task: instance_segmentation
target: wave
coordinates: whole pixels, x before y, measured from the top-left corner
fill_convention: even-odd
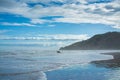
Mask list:
[[[0,76],[1,80],[8,80],[6,76],[12,76],[8,78],[10,78],[10,80],[33,80],[33,79],[36,80],[47,80],[46,74],[42,71],[37,70],[37,71],[24,72],[18,73],[4,73],[6,74],[0,73]],[[4,76],[6,79],[3,79]],[[35,77],[35,75],[36,75],[36,76]],[[24,78],[24,76],[25,76],[25,77]],[[13,79],[11,79],[11,78],[12,78]]]

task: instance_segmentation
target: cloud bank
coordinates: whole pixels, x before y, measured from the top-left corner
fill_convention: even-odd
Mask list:
[[[13,23],[3,22],[2,25],[11,26],[35,26],[35,25],[27,23]]]
[[[120,28],[120,4],[119,6],[120,2],[119,0],[69,0],[71,1],[67,0],[0,0],[0,12],[4,12],[13,14],[23,16],[21,17],[29,18],[31,20],[29,24],[25,24],[25,26],[32,26],[36,24],[42,24],[48,22],[52,23],[53,22],[73,23],[77,24],[84,23],[99,24],[103,24],[112,26],[114,28]],[[45,19],[42,17],[53,17],[49,20],[50,19]],[[15,25],[15,24],[16,23],[12,24]],[[10,24],[12,23],[7,23]],[[22,22],[21,24],[23,24]],[[3,25],[5,25],[4,23]]]
[[[27,45],[32,46],[37,46],[46,47],[44,48],[49,47],[51,47],[49,48],[54,47],[55,48],[60,47],[71,44],[75,42],[85,40],[89,38],[88,35],[84,34],[79,35],[71,34],[52,34],[54,35],[46,34],[41,34],[39,35],[30,37],[26,36],[28,37],[18,37],[20,36],[14,37],[16,36],[12,37],[2,36],[0,34],[0,40],[4,40],[1,44],[0,42],[1,45],[10,45],[14,46],[12,45],[18,46],[16,45],[25,46],[29,46]],[[16,42],[17,41],[10,41],[12,42],[7,41],[9,42],[5,41],[6,40],[20,40]],[[23,40],[25,41],[22,41]]]
[[[10,31],[12,30],[0,30],[0,34],[2,34]]]
[[[13,40],[79,40],[79,41],[88,39],[89,37],[85,34],[78,35],[70,34],[56,34],[52,35],[46,34],[42,34],[44,35],[40,35],[33,37],[1,37],[0,39],[4,39],[8,40],[12,39]]]

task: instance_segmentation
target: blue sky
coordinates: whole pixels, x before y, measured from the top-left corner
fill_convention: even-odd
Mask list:
[[[1,38],[12,37],[35,37],[33,36],[39,37],[39,35],[49,36],[52,37],[50,35],[55,38],[54,35],[60,35],[56,38],[60,37],[59,38],[65,37],[66,39],[69,38],[69,39],[80,38],[85,39],[92,36],[96,34],[103,33],[111,31],[116,31],[120,32],[120,4],[119,6],[120,2],[119,0],[69,0],[71,1],[67,0],[0,0],[0,36]],[[81,35],[82,35],[83,35],[82,38]]]

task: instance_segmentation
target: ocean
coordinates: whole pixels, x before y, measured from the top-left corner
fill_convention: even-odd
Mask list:
[[[110,55],[103,55],[99,53],[116,52],[120,52],[120,50],[72,50],[68,51],[66,50],[62,50],[61,53],[59,53],[55,52],[61,47],[67,45],[71,43],[73,43],[73,41],[69,41],[53,40],[9,40],[0,40],[0,80],[120,80],[120,68],[109,68],[97,66],[90,63],[91,61],[102,60],[106,60],[111,59],[114,57]]]

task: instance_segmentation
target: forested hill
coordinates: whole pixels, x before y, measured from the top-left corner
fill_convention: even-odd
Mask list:
[[[60,48],[62,50],[100,50],[104,49],[102,50],[107,49],[120,49],[120,32],[110,32],[103,34],[99,34],[92,37],[90,39],[79,42],[77,42],[73,44]]]

